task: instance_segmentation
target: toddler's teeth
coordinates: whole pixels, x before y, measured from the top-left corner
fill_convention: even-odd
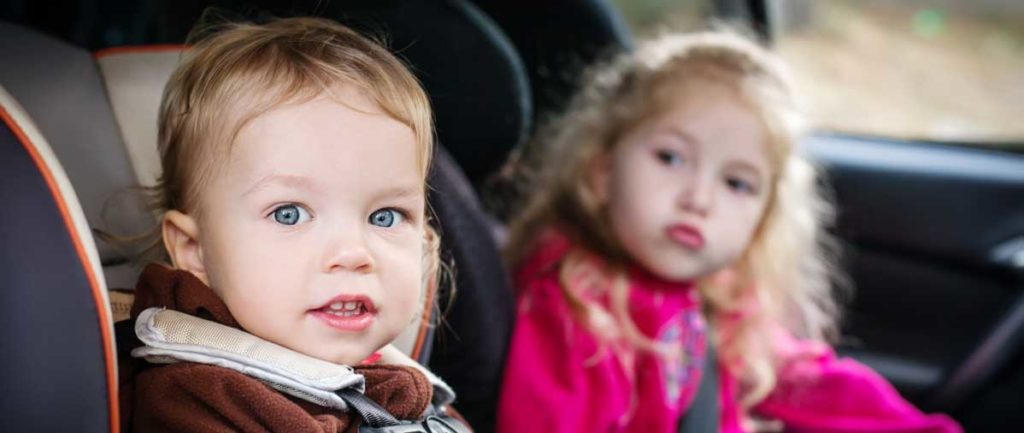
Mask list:
[[[329,309],[334,310],[341,310],[343,307],[343,303],[339,302],[337,302],[329,305]]]

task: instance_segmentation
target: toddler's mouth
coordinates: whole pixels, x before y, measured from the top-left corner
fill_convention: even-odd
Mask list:
[[[330,327],[343,331],[361,331],[370,326],[374,320],[377,311],[373,302],[366,296],[341,295],[332,299],[322,306],[318,308],[310,310],[311,314]]]
[[[343,317],[349,317],[363,314],[369,311],[363,302],[359,301],[349,301],[345,302],[336,302],[328,304],[328,305],[317,310],[325,313]]]

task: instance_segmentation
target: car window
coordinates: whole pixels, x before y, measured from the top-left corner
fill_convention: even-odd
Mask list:
[[[901,139],[988,144],[1024,152],[1024,47],[1024,2],[1017,0],[767,0],[767,8],[774,48],[787,61],[798,83],[806,110],[818,130]],[[632,26],[641,33],[668,21],[672,26],[698,28],[708,14],[710,1],[622,0],[616,1]]]
[[[837,131],[904,138],[967,142],[1024,142],[1024,25],[1024,3],[1017,0],[914,0],[892,1],[870,0],[777,0],[772,3],[772,14],[778,24],[773,27],[777,51],[788,61],[804,88],[805,96],[817,123],[823,128]]]

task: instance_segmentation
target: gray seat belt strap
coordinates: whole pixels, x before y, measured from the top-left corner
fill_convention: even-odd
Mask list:
[[[720,431],[720,416],[721,410],[719,402],[719,375],[717,357],[715,349],[709,338],[706,348],[703,366],[703,373],[696,397],[684,416],[680,418],[677,428],[678,433],[716,433]],[[710,328],[707,335],[712,335]]]

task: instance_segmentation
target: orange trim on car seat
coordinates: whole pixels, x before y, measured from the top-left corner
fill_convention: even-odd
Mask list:
[[[94,301],[97,307],[106,364],[108,395],[109,420],[112,433],[118,433],[120,429],[120,418],[118,414],[118,391],[115,364],[113,337],[107,324],[111,323],[107,306],[104,301],[97,278],[93,273],[81,239],[76,235],[77,231],[73,223],[72,218],[58,186],[49,168],[25,133],[17,124],[4,107],[0,106],[0,116],[26,150],[38,168],[53,196],[66,227],[69,232],[73,244],[91,288]]]
[[[188,45],[178,44],[160,44],[158,45],[147,45],[125,46],[112,47],[99,50],[93,53],[93,57],[98,59],[99,58],[111,55],[137,53],[151,53],[173,51],[183,51],[187,49]]]
[[[418,362],[420,355],[423,349],[434,309],[435,296],[437,288],[437,281],[435,280],[433,284],[428,285],[427,293],[425,297],[423,318],[417,336],[416,341],[410,354],[410,357]]]

